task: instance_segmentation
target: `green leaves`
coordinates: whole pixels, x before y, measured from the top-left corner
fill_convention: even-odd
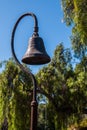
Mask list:
[[[87,50],[87,12],[86,14],[87,6],[87,1],[85,0],[62,0],[62,5],[64,13],[64,19],[67,25],[72,25],[70,24],[74,25],[72,27],[72,33],[71,40],[73,49],[75,53],[75,56],[79,58],[83,58],[81,57],[86,54]]]
[[[74,13],[73,12],[74,7],[73,2],[73,0],[61,0],[62,2],[62,6],[64,14],[64,20],[68,26],[72,24],[73,18]]]
[[[79,60],[79,63],[75,63],[75,65],[73,68],[73,64],[72,62],[74,57],[72,57],[72,53],[71,53],[70,49],[65,49],[63,45],[64,44],[59,44],[56,48],[54,52],[54,55],[52,59],[50,64],[42,69],[41,69],[37,75],[38,85],[41,91],[47,97],[49,101],[48,105],[50,104],[52,105],[51,109],[53,110],[55,114],[53,117],[53,118],[58,117],[57,121],[54,125],[58,124],[57,128],[55,129],[64,129],[65,125],[63,124],[66,123],[66,120],[64,120],[64,117],[66,117],[68,123],[72,123],[72,121],[73,119],[73,122],[80,119],[82,115],[83,111],[83,106],[84,108],[87,104],[86,102],[84,102],[87,97],[87,83],[86,62],[86,57],[83,57],[82,60]],[[58,122],[60,122],[61,119],[61,123]],[[77,115],[79,114],[80,116]],[[71,118],[72,120],[70,120]],[[58,125],[60,124],[60,126]],[[69,122],[68,121],[69,119]],[[64,126],[61,126],[62,125]]]
[[[1,127],[3,122],[5,118],[7,118],[8,124],[8,129],[11,130],[20,130],[25,129],[25,130],[29,129],[30,113],[30,105],[32,96],[29,96],[33,94],[31,94],[30,90],[32,86],[31,79],[29,79],[29,77],[20,70],[20,69],[12,59],[9,59],[5,64],[5,68],[0,75],[0,118],[1,122],[0,127]]]

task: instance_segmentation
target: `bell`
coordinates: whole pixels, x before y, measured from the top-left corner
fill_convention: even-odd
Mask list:
[[[41,38],[38,36],[33,36],[29,39],[29,43],[28,48],[25,54],[22,59],[22,62],[26,64],[34,65],[38,65],[45,64],[49,62],[50,62],[51,59],[50,58],[45,49],[45,48],[42,38]]]

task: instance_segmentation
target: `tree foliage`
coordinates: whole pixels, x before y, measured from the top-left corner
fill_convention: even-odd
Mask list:
[[[32,84],[30,78],[21,71],[14,62],[13,60],[9,60],[8,62],[7,60],[4,71],[0,74],[0,105],[1,106],[0,109],[0,125],[2,128],[2,125],[5,119],[7,119],[8,123],[8,129],[11,130],[20,130],[24,129],[27,130],[29,129],[30,115],[30,103],[32,95],[32,92],[29,90],[32,88]],[[25,82],[26,80],[26,84]]]
[[[41,104],[39,107],[40,112],[42,110],[42,116],[41,115],[39,120],[38,129],[42,129],[44,123],[51,130],[55,129],[55,130],[59,129],[62,130],[67,128],[67,125],[71,124],[75,122],[79,123],[79,122],[83,115],[83,110],[87,105],[87,100],[86,102],[87,96],[87,70],[86,61],[87,57],[83,57],[79,64],[78,62],[74,68],[72,60],[72,54],[70,50],[64,48],[63,44],[59,44],[56,48],[54,52],[54,55],[50,63],[39,71],[36,76],[38,83],[38,93],[42,94],[48,98],[48,102],[46,103],[47,117],[47,122],[44,122],[44,117],[43,119],[44,113],[44,107],[42,108]],[[30,119],[30,104],[32,96],[32,84],[31,80],[28,75],[21,71],[19,67],[17,66],[13,60],[10,60],[5,63],[5,67],[4,71],[0,74],[0,97],[1,95],[0,102],[0,106],[1,106],[0,111],[0,115],[1,125],[0,123],[1,127],[6,118],[8,122],[8,129],[11,130],[13,129],[18,130],[24,129],[27,130],[29,129]],[[43,101],[43,96],[42,99]]]
[[[87,52],[87,12],[86,14],[87,6],[87,1],[85,0],[62,0],[62,5],[64,13],[64,21],[65,21],[67,25],[72,25],[72,34],[71,38],[72,46],[74,50],[76,56],[82,58],[82,56],[86,54]]]
[[[77,67],[73,68],[72,60],[72,56],[70,50],[68,49],[65,50],[64,46],[61,44],[57,46],[50,64],[42,69],[41,69],[37,75],[39,86],[40,91],[47,97],[48,97],[49,103],[50,107],[51,105],[51,110],[55,112],[52,113],[56,113],[53,115],[48,109],[48,111],[52,117],[55,123],[55,129],[59,129],[61,130],[67,127],[67,124],[74,122],[76,119],[77,121],[78,122],[81,117],[83,113],[83,108],[86,107],[87,103],[86,101],[87,97],[87,83],[86,78],[87,80],[87,74],[84,67],[83,62],[85,63],[85,62],[84,58],[80,63],[76,64],[76,66]]]

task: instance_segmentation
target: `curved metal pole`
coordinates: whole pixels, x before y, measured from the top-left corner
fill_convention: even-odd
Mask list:
[[[32,16],[34,19],[35,24],[34,29],[34,34],[32,35],[38,35],[38,24],[36,16],[32,13],[27,13],[23,15],[17,20],[17,21],[14,27],[12,32],[11,43],[11,48],[13,56],[15,60],[18,65],[22,70],[23,71],[29,75],[30,75],[31,78],[33,83],[33,88],[34,86],[33,91],[33,101],[31,103],[31,109],[32,107],[31,112],[31,123],[30,130],[36,130],[37,128],[37,106],[36,95],[37,85],[35,77],[30,71],[21,64],[17,57],[15,53],[14,46],[14,38],[16,30],[17,27],[22,18],[24,18],[26,16]]]

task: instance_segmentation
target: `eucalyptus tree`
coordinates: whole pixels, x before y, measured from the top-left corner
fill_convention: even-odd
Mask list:
[[[63,11],[64,15],[64,20],[66,23],[66,25],[72,26],[72,34],[71,38],[72,46],[75,52],[75,54],[79,59],[79,57],[82,58],[87,52],[87,12],[86,14],[87,6],[87,0],[61,0],[62,2]]]

